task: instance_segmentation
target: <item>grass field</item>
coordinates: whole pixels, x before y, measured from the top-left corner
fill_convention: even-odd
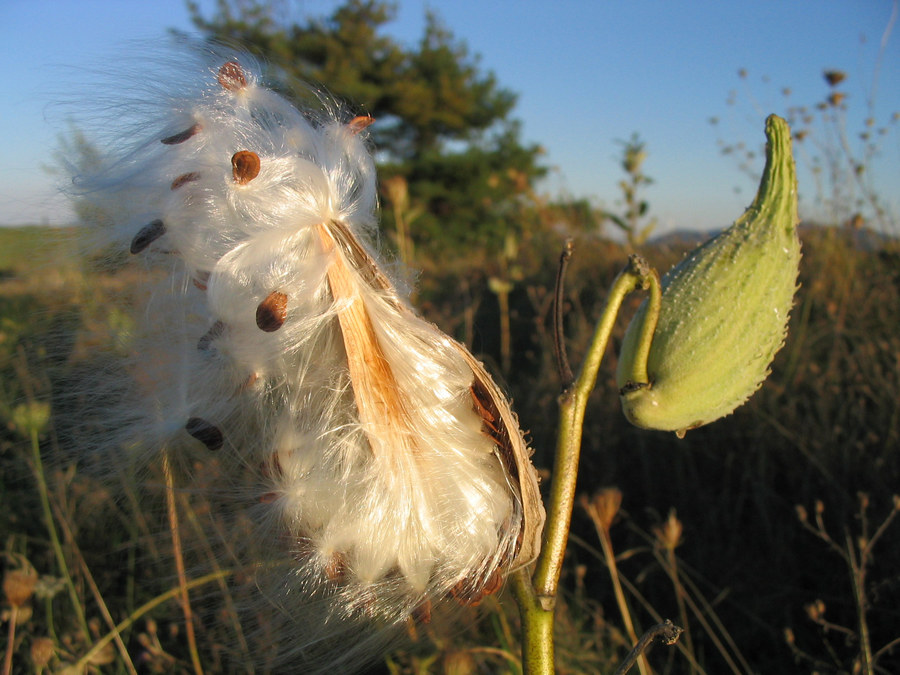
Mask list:
[[[788,340],[762,390],[734,415],[679,438],[630,427],[618,410],[612,353],[606,360],[587,416],[579,491],[583,498],[575,514],[559,611],[559,673],[611,673],[630,646],[608,568],[614,556],[637,632],[666,617],[687,629],[677,648],[655,647],[648,660],[656,673],[900,673],[900,402],[900,249],[896,241],[844,228],[806,228],[801,282]],[[88,457],[68,455],[87,421],[79,416],[78,396],[96,396],[89,384],[118,349],[127,348],[128,308],[120,303],[135,283],[127,267],[100,273],[79,261],[71,231],[0,227],[0,539],[4,548],[4,651],[14,673],[57,672],[77,662],[84,672],[194,673],[161,506],[128,483],[116,485],[90,472]],[[464,260],[420,260],[417,302],[430,319],[472,346],[506,382],[523,426],[529,429],[538,468],[550,467],[558,391],[549,316],[560,239],[537,232],[519,245],[521,274],[510,295],[509,354],[488,280],[496,263],[475,254]],[[519,673],[517,612],[509,592],[444,626],[440,620],[415,634],[379,667],[381,673]],[[587,236],[578,241],[567,284],[566,333],[573,362],[584,352],[610,283],[628,253],[617,243]],[[265,663],[249,659],[253,644],[228,604],[240,591],[225,581],[227,561],[196,590],[210,610],[194,621],[199,658],[208,672],[266,672]],[[194,555],[218,549],[210,529],[190,525],[209,505],[187,493],[180,504]],[[683,247],[650,245],[643,252],[662,272],[683,253]],[[612,522],[597,518],[601,508],[616,510]],[[208,560],[197,568],[215,572]],[[614,334],[620,340],[627,316]]]

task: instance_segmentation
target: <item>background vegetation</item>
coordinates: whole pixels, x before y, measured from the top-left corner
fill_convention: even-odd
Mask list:
[[[579,487],[583,500],[574,520],[559,620],[559,672],[610,673],[630,647],[627,620],[640,632],[663,616],[688,629],[677,649],[651,651],[649,665],[658,673],[900,673],[900,330],[900,243],[845,215],[880,202],[858,192],[832,222],[804,227],[801,284],[788,338],[763,389],[733,416],[687,434],[685,439],[631,428],[618,411],[612,354],[605,362],[587,419]],[[352,0],[323,22],[293,26],[250,2],[223,3],[214,17],[194,16],[209,37],[240,40],[266,57],[287,87],[294,78],[320,83],[378,119],[376,142],[381,152],[385,244],[417,271],[416,303],[431,321],[466,342],[506,384],[542,469],[551,465],[558,385],[550,326],[557,258],[567,237],[576,240],[565,292],[565,327],[571,360],[583,354],[613,278],[635,246],[663,272],[694,242],[672,237],[646,242],[652,217],[643,198],[645,146],[638,136],[623,144],[623,212],[612,218],[584,203],[555,203],[537,195],[540,149],[522,145],[512,112],[515,101],[433,16],[417,49],[403,49],[378,31],[391,16],[385,4]],[[69,462],[63,449],[89,425],[115,422],[79,418],[77,396],[128,332],[129,318],[117,300],[135,284],[128,267],[99,273],[75,255],[74,231],[0,230],[0,533],[4,570],[2,620],[12,672],[56,671],[88,655],[83,667],[92,672],[193,672],[168,541],[151,534],[164,524],[164,512],[138,500],[137,487],[97,482],[84,459]],[[460,616],[449,629],[439,622],[415,632],[376,672],[519,673],[516,606],[506,594]],[[193,622],[201,661],[208,672],[248,672],[248,640],[228,607],[227,583],[215,578],[197,591],[212,609]],[[202,556],[205,533],[192,528],[205,503],[184,498],[185,528]],[[607,222],[627,233],[623,244],[604,236]],[[615,596],[612,569],[623,588],[627,612]],[[102,641],[122,621],[121,641]],[[90,149],[81,137],[71,148]]]

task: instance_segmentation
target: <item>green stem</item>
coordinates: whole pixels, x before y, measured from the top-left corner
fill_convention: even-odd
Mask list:
[[[649,377],[647,369],[647,363],[652,340],[658,321],[662,300],[662,294],[659,276],[655,269],[642,269],[643,273],[652,277],[649,287],[648,307],[640,331],[637,347],[628,380],[634,383],[649,384]],[[634,263],[638,265],[646,263],[641,260]]]
[[[514,578],[514,586],[523,624],[523,661],[525,673],[529,675],[553,675],[553,614],[573,508],[585,410],[589,396],[595,385],[600,364],[623,300],[632,291],[650,288],[651,294],[659,292],[659,280],[654,270],[639,256],[631,256],[625,269],[616,277],[610,290],[606,306],[598,322],[592,342],[575,383],[560,398],[560,419],[556,453],[541,552],[530,585],[520,571]]]
[[[90,634],[78,594],[68,568],[63,550],[56,530],[49,498],[49,492],[43,466],[37,429],[32,427],[30,434],[35,476],[42,505],[45,522],[60,572],[65,582],[69,595],[83,634],[86,640],[90,641]]]

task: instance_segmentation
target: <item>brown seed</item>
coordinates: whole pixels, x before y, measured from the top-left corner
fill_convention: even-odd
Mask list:
[[[224,438],[222,432],[216,427],[201,418],[194,417],[189,419],[185,426],[186,431],[192,436],[201,442],[211,451],[216,451],[222,448],[224,444]]]
[[[171,190],[175,190],[190,182],[196,181],[200,178],[200,174],[196,172],[189,172],[179,176],[175,178],[170,187]]]
[[[346,580],[347,572],[347,562],[342,554],[336,552],[331,555],[328,563],[323,570],[325,575],[330,582],[337,584],[341,583]]]
[[[451,595],[455,598],[460,605],[474,607],[479,605],[485,597],[493,594],[500,590],[502,586],[503,578],[498,568],[494,570],[485,578],[481,577],[473,579],[472,578],[460,580],[450,591]]]
[[[221,66],[219,70],[217,79],[220,85],[227,90],[236,92],[247,86],[246,78],[240,64],[234,61],[230,61]]]
[[[370,116],[357,116],[350,120],[347,125],[354,135],[359,133],[375,122],[374,118]]]
[[[238,393],[245,391],[251,387],[257,382],[259,378],[259,374],[253,371],[241,384],[238,390]]]
[[[198,122],[187,129],[171,136],[161,139],[161,143],[168,145],[173,145],[182,143],[186,141],[196,134],[201,130],[201,126]]]
[[[256,322],[258,327],[265,332],[273,332],[281,328],[286,319],[288,298],[287,295],[278,291],[271,292],[258,306],[256,313]]]
[[[199,340],[197,344],[197,349],[201,351],[210,351],[212,343],[214,341],[223,334],[226,325],[221,321],[216,321],[207,332]]]
[[[208,283],[210,276],[210,272],[203,271],[199,272],[197,276],[192,278],[192,282],[195,287],[202,291],[206,291]]]
[[[412,615],[416,622],[422,624],[430,624],[432,619],[432,602],[428,599],[426,599],[414,609]]]
[[[146,225],[136,234],[131,243],[130,248],[131,255],[139,253],[148,247],[151,243],[165,234],[166,230],[165,226],[162,220],[157,219]]]
[[[257,177],[260,171],[260,157],[253,151],[243,150],[233,154],[232,159],[233,175],[235,182],[241,185],[245,185]]]

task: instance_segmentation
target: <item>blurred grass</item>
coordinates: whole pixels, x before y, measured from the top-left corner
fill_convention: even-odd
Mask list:
[[[900,491],[900,251],[897,241],[856,230],[812,227],[804,229],[801,282],[788,340],[762,390],[732,416],[678,438],[631,428],[619,413],[612,353],[605,360],[587,418],[579,491],[588,498],[603,487],[616,486],[623,500],[608,532],[638,632],[665,617],[688,624],[690,639],[675,650],[658,647],[649,655],[654,672],[856,672],[860,667],[860,609],[843,552],[858,552],[894,509],[893,496]],[[53,644],[46,671],[56,672],[84,655],[116,623],[132,617],[137,608],[176,587],[166,540],[151,536],[163,517],[161,508],[138,500],[136,488],[102,484],[59,450],[79,433],[77,402],[71,394],[104,366],[105,348],[128,330],[128,319],[110,298],[128,294],[134,282],[127,267],[105,272],[90,271],[75,256],[72,230],[0,228],[0,533],[7,573],[27,559],[41,578],[15,630],[13,673],[40,672],[41,648]],[[504,378],[523,427],[529,430],[538,468],[550,467],[558,384],[553,357],[550,304],[561,237],[537,226],[518,243],[517,275],[509,296],[511,351]],[[576,510],[560,608],[559,673],[610,673],[629,648],[594,523],[586,511]],[[435,625],[415,631],[415,642],[391,655],[377,673],[517,673],[519,620],[510,596],[489,599],[479,613],[467,609],[448,632]],[[418,260],[417,305],[445,330],[463,340],[497,373],[504,341],[490,278],[504,275],[510,263],[473,251],[464,259]],[[112,643],[95,654],[92,672],[191,672],[179,605],[171,600],[138,617],[121,638],[133,666]],[[618,243],[587,235],[579,237],[567,277],[565,326],[572,363],[583,354],[610,283],[628,254]],[[862,583],[873,652],[900,636],[900,527],[895,522],[874,546]],[[231,588],[213,581],[203,601],[217,608],[198,624],[201,658],[208,672],[248,672],[243,631],[226,601],[212,602],[211,590]],[[42,520],[28,427],[41,422],[41,406],[51,406],[53,415],[36,430],[68,567],[89,626],[83,635]],[[196,500],[182,506],[196,556],[208,556],[218,545],[190,519],[209,505]],[[649,245],[642,251],[662,273],[683,254],[688,242]],[[880,672],[900,672],[900,647],[879,655]],[[811,529],[799,520],[797,506],[804,507]],[[619,340],[630,315],[625,314],[614,336]],[[681,537],[666,539],[676,522]],[[820,521],[827,536],[815,534]]]

